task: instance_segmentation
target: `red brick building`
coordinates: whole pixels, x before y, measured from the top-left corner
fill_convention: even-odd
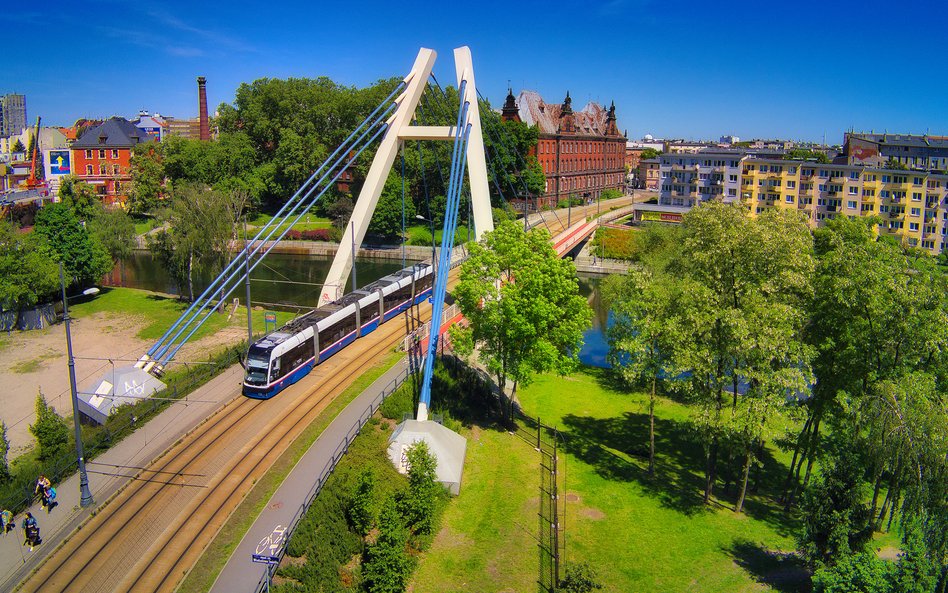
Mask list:
[[[593,201],[606,189],[625,190],[625,151],[626,139],[617,129],[614,103],[608,110],[591,101],[580,111],[573,111],[569,92],[561,104],[548,104],[534,91],[522,91],[517,99],[509,92],[502,110],[503,120],[518,120],[538,127],[539,137],[535,153],[546,177],[546,191],[538,200],[540,206],[553,205],[570,197]]]
[[[80,180],[92,185],[105,204],[123,204],[127,199],[131,180],[130,165],[131,152],[134,146],[140,143],[151,141],[148,134],[123,118],[114,117],[85,131],[71,146],[73,172]]]

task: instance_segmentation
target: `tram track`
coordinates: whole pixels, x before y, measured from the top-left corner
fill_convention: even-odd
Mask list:
[[[147,536],[150,526],[142,517],[146,510],[167,506],[180,496],[183,484],[134,481],[49,558],[22,587],[22,591],[172,591],[256,481],[316,417],[373,361],[400,342],[405,326],[394,319],[317,368],[317,380],[289,401],[257,431],[257,438],[248,440],[235,456],[226,459],[203,487],[171,519],[133,563],[124,563],[125,573],[117,578],[114,564],[135,538]],[[206,458],[219,453],[229,440],[221,437],[259,421],[258,411],[275,401],[239,398],[229,403],[222,411],[175,446],[148,471],[200,474],[207,465]],[[178,570],[184,559],[192,561]]]
[[[372,362],[401,341],[406,326],[393,319],[313,370],[309,376],[272,400],[251,400],[237,395],[213,416],[181,440],[139,474],[170,475],[169,480],[133,480],[47,558],[21,587],[21,591],[78,591],[89,592],[130,591],[144,593],[174,590],[255,484],[296,439]],[[566,225],[556,218],[545,223],[551,232]],[[586,216],[596,206],[575,208],[577,215]],[[420,313],[422,323],[430,318],[430,307],[423,307]],[[449,283],[454,284],[459,270],[451,271]],[[185,484],[185,476],[206,478]],[[279,401],[284,404],[278,409],[273,404]]]

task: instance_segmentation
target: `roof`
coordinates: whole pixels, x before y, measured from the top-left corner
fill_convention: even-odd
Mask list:
[[[863,133],[850,133],[850,138],[858,139],[883,144],[890,144],[902,146],[909,146],[923,148],[935,147],[948,148],[948,137],[942,136],[917,135],[907,134],[890,134],[886,133],[880,134],[871,133],[867,134]]]
[[[129,148],[139,143],[151,141],[150,137],[142,130],[123,118],[114,117],[84,132],[80,138],[73,143],[72,148],[80,148],[122,147]]]
[[[520,94],[517,101],[520,119],[528,125],[537,125],[541,134],[558,134],[562,112],[562,103],[546,103],[539,94],[534,91],[523,90]],[[582,110],[572,112],[575,129],[578,134],[606,136],[608,109],[591,100]]]

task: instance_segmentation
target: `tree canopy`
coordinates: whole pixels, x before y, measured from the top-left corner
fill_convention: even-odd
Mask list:
[[[493,231],[485,234],[481,242],[470,246],[470,257],[462,265],[459,283],[455,291],[460,308],[470,323],[468,328],[453,333],[457,349],[469,354],[476,348],[480,359],[503,389],[510,380],[514,395],[518,385],[528,384],[535,373],[550,371],[565,373],[576,366],[584,332],[591,320],[591,311],[586,301],[579,293],[573,261],[558,258],[550,243],[549,233],[541,228],[525,232],[522,226],[510,221],[504,221]]]

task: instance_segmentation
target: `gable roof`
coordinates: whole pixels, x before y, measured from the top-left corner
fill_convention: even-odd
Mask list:
[[[520,94],[517,101],[520,119],[528,125],[536,125],[542,134],[555,134],[559,131],[562,112],[562,104],[556,103],[545,103],[539,94],[534,91],[523,90]],[[602,136],[606,135],[608,110],[595,102],[591,101],[581,110],[572,112],[572,116],[576,133],[583,135],[589,135]]]
[[[120,147],[130,148],[139,143],[150,141],[149,135],[124,118],[112,117],[101,124],[84,132],[80,138],[73,143],[72,148],[98,148],[105,147],[116,148]]]

